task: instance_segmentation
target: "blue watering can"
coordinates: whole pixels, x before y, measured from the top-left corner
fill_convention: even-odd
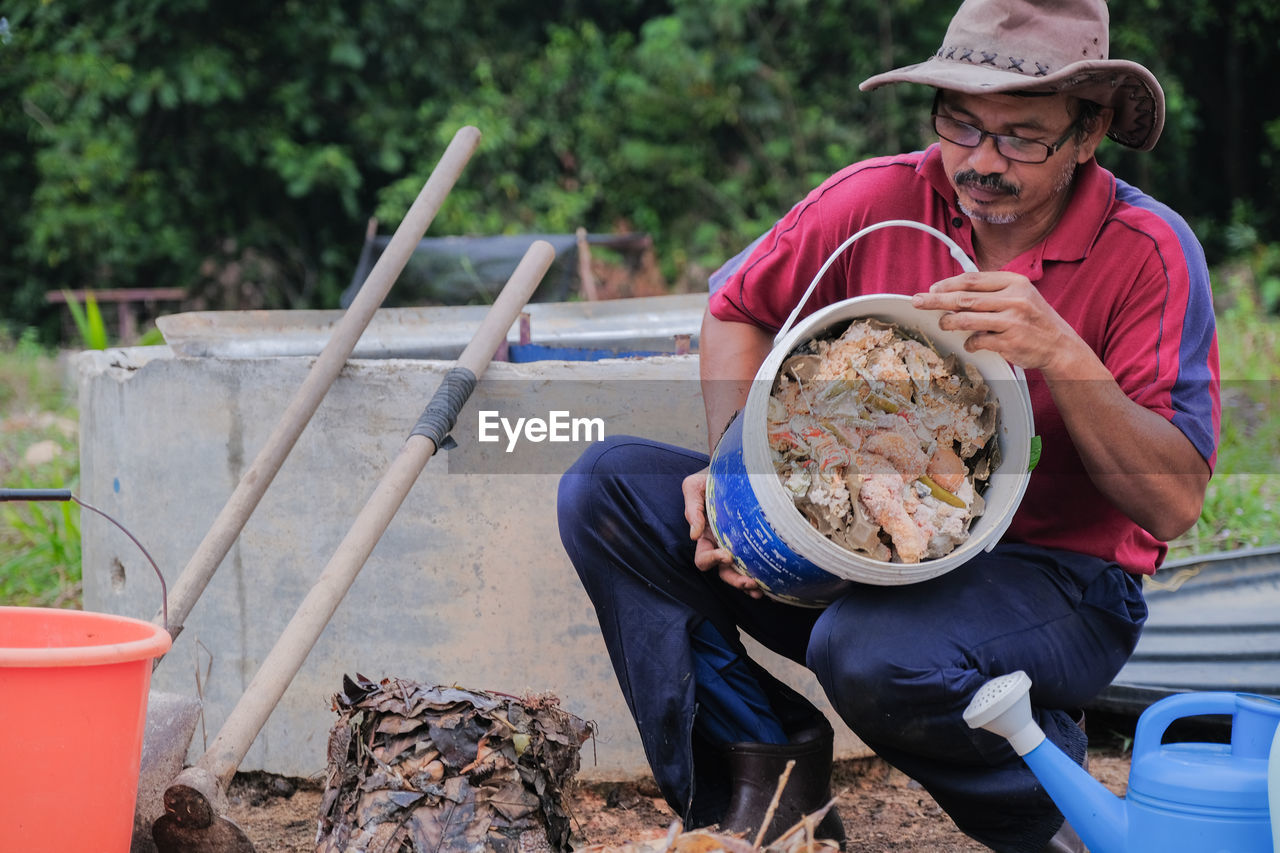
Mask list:
[[[1272,743],[1268,769],[1268,791],[1273,839],[1273,846],[1276,853],[1280,853],[1280,727],[1278,727]]]
[[[1140,717],[1135,731],[1127,798],[1119,799],[1049,741],[1032,717],[1028,694],[1032,681],[1020,671],[990,680],[975,695],[963,716],[968,725],[1004,736],[1030,768],[1092,853],[1271,853],[1274,848],[1268,796],[1268,760],[1280,721],[1280,700],[1251,694],[1212,692],[1178,694],[1153,703]],[[1195,715],[1228,715],[1232,717],[1231,743],[1160,743],[1165,732],[1175,720]]]

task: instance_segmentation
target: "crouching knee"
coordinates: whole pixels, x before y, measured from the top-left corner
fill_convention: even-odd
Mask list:
[[[958,668],[935,658],[925,644],[902,628],[890,631],[874,624],[874,618],[841,618],[839,602],[815,624],[808,649],[808,666],[816,675],[833,707],[852,730],[868,743],[891,744],[908,749],[925,748],[962,723],[951,687]]]
[[[557,513],[561,529],[581,523],[590,508],[599,505],[600,499],[616,488],[618,478],[634,472],[636,439],[626,436],[609,436],[590,445],[562,476],[557,487]]]
[[[688,523],[684,520],[681,483],[687,475],[707,464],[704,456],[676,447],[636,437],[612,436],[591,445],[560,479],[557,496],[557,514],[561,540],[580,573],[587,564],[607,555],[632,563],[629,553],[641,545],[663,551],[680,551],[692,547],[688,539]]]

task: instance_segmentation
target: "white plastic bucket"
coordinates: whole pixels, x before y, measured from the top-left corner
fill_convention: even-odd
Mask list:
[[[831,602],[850,581],[879,585],[912,584],[942,575],[996,544],[1010,524],[1028,484],[1034,426],[1030,399],[1023,373],[991,351],[967,352],[963,345],[969,333],[942,330],[937,323],[943,312],[912,308],[910,297],[898,295],[867,295],[839,302],[818,310],[785,333],[758,370],[745,407],[718,444],[711,463],[707,494],[708,520],[719,543],[733,554],[738,570],[755,579],[769,596],[792,604],[819,606]],[[954,353],[962,362],[976,366],[999,404],[998,439],[1001,459],[984,494],[986,512],[973,522],[968,539],[944,557],[907,565],[876,560],[841,547],[814,529],[794,504],[775,473],[766,433],[768,398],[783,361],[797,347],[832,328],[860,318],[875,318],[921,334],[944,356]]]

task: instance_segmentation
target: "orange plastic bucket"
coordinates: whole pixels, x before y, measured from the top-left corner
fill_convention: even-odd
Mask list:
[[[113,853],[130,849],[152,662],[168,650],[172,640],[165,629],[137,619],[91,612],[25,607],[0,607],[0,778],[0,850],[30,853]]]

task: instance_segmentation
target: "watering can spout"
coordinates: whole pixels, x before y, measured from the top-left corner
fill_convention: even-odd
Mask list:
[[[970,728],[982,728],[1005,737],[1028,765],[1085,844],[1093,853],[1122,853],[1128,833],[1128,816],[1123,799],[1114,795],[1050,741],[1032,717],[1029,696],[1031,681],[1024,672],[1018,671],[989,681],[975,695],[963,716]]]

